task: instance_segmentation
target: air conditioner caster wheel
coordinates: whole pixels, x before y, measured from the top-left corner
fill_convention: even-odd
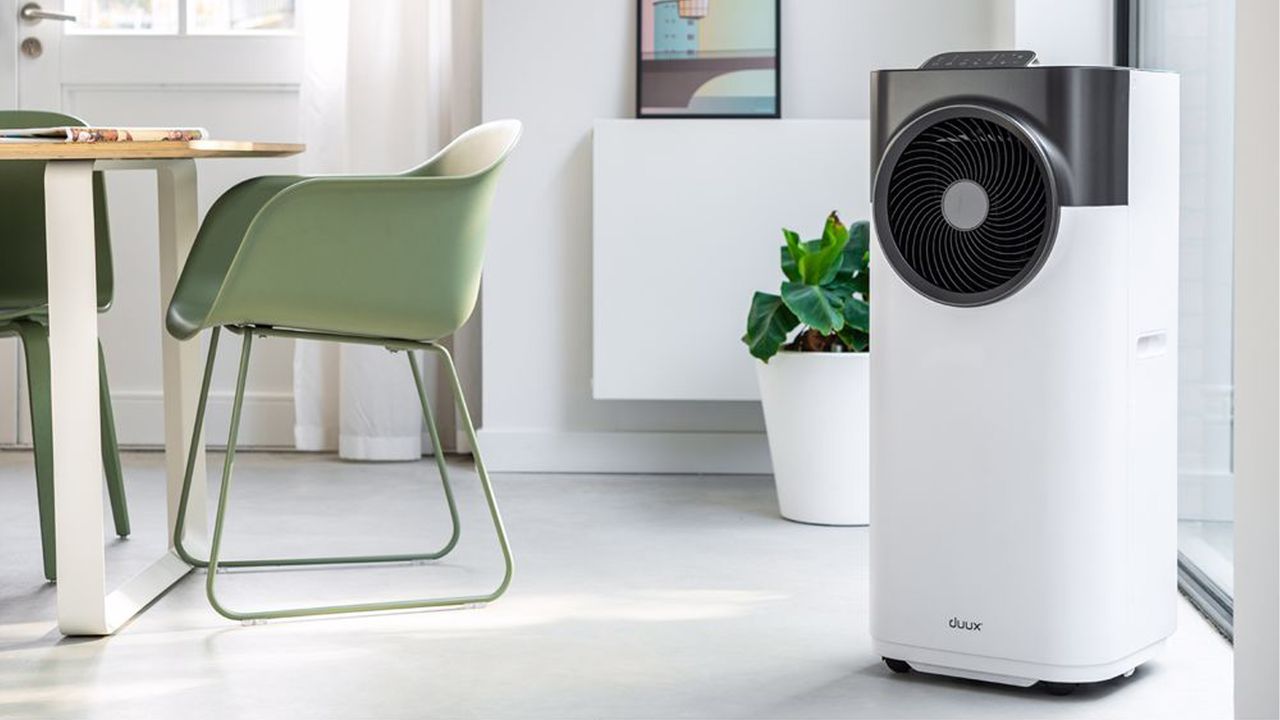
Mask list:
[[[908,673],[911,671],[911,666],[905,661],[884,657],[886,658],[882,658],[887,667],[895,673],[899,674]]]
[[[1077,684],[1071,683],[1063,683],[1042,681],[1041,684],[1045,690],[1051,695],[1056,696],[1066,696],[1074,693],[1077,688]]]

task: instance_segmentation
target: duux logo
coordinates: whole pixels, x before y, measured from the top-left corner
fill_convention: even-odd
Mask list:
[[[969,631],[976,631],[980,632],[982,627],[983,622],[967,621],[954,617],[949,620],[949,627],[953,629]]]

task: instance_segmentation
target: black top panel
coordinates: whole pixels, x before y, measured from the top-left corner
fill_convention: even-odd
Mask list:
[[[1024,50],[1004,50],[1002,51],[967,51],[942,53],[932,57],[921,65],[921,69],[974,69],[1024,67],[1032,65],[1036,58],[1035,52]]]
[[[1054,169],[1061,204],[1068,206],[1125,205],[1128,201],[1129,69],[1098,67],[1031,67],[1024,68],[884,70],[871,73],[872,187],[878,163],[895,134],[917,116],[932,109],[957,104],[985,106],[1001,110],[1022,122],[1040,139]]]

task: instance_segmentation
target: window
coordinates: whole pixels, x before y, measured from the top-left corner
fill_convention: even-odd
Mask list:
[[[296,17],[295,0],[66,0],[66,10],[78,16],[78,21],[69,28],[69,32],[127,34],[248,34],[290,32],[295,28]]]
[[[295,17],[295,0],[188,0],[188,33],[241,33],[267,31],[285,31],[294,29]]]
[[[1234,0],[1131,0],[1135,47],[1128,48],[1138,67],[1176,71],[1181,75],[1180,353],[1179,400],[1179,567],[1184,590],[1229,634],[1233,580],[1233,306]]]
[[[176,34],[179,26],[178,0],[68,0],[65,5],[67,11],[77,16],[78,21],[68,28],[70,32]]]

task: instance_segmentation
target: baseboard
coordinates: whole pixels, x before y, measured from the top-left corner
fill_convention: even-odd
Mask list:
[[[478,441],[488,470],[499,472],[706,474],[768,474],[772,472],[766,437],[763,433],[585,432],[547,432],[480,429]]]
[[[246,447],[294,447],[293,427],[294,410],[292,393],[283,392],[247,391],[242,412],[239,444]],[[140,446],[157,447],[163,445],[163,399],[160,391],[112,392],[112,402],[120,444],[124,446]],[[224,447],[230,420],[233,392],[210,392],[205,428],[206,442],[211,447]]]

